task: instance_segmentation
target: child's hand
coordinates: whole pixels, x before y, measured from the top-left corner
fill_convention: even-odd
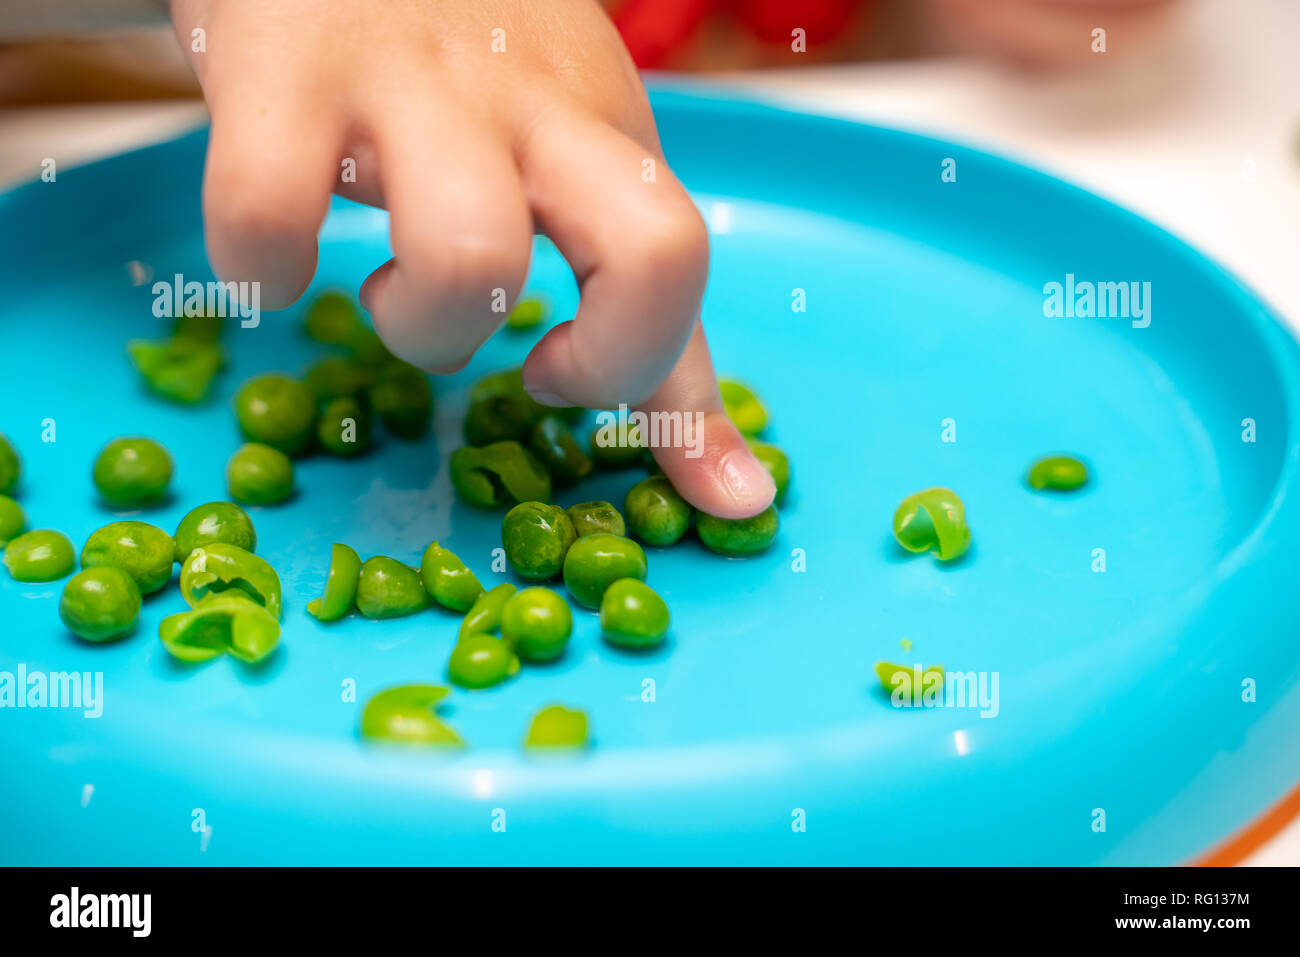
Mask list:
[[[772,502],[775,485],[725,416],[698,315],[708,266],[708,237],[698,212],[665,163],[643,87],[613,27],[593,0],[281,0],[172,0],[173,22],[203,87],[213,120],[203,195],[210,262],[223,279],[260,280],[263,306],[281,309],[300,296],[316,271],[316,238],[333,192],[388,209],[394,258],[371,274],[361,292],[378,330],[396,355],[431,371],[447,373],[461,368],[505,318],[491,307],[502,291],[513,305],[527,276],[534,228],[551,237],[576,273],[583,293],[578,317],[551,330],[532,351],[523,370],[527,389],[546,404],[704,411],[704,456],[688,459],[683,448],[655,449],[656,458],[682,494],[697,507],[726,518],[753,515]],[[356,182],[340,180],[345,159],[355,160]],[[203,52],[193,51],[195,28],[203,29]]]

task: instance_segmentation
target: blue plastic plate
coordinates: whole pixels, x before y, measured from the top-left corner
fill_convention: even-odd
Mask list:
[[[136,634],[106,647],[76,641],[56,616],[61,584],[26,586],[0,575],[0,673],[102,672],[102,716],[68,708],[0,709],[0,858],[6,863],[354,863],[577,862],[1178,863],[1243,825],[1293,784],[1300,757],[1300,589],[1296,589],[1298,350],[1261,303],[1211,262],[1145,221],[1064,183],[957,144],[677,90],[653,97],[668,154],[713,227],[714,265],[704,313],[718,367],[756,385],[774,413],[769,437],[789,451],[796,475],[776,545],[760,558],[724,561],[691,541],[650,555],[650,582],[671,604],[675,626],[665,649],[635,656],[602,643],[594,615],[581,613],[566,657],[491,691],[453,693],[443,714],[472,745],[460,756],[375,750],[358,740],[359,709],[372,692],[395,683],[441,682],[458,620],[437,610],[398,621],[316,624],[304,608],[321,590],[333,541],[414,563],[432,538],[459,552],[489,585],[500,518],[456,501],[446,471],[472,381],[521,359],[539,333],[497,335],[462,374],[437,382],[436,434],[412,445],[389,439],[364,461],[303,460],[293,503],[254,511],[260,549],[285,582],[283,646],[259,669],[224,658],[196,667],[175,664],[156,639],[159,620],[184,606],[174,585],[148,601]],[[178,462],[173,500],[138,517],[170,529],[192,505],[224,497],[223,464],[239,441],[229,399],[240,381],[263,370],[303,371],[321,351],[299,332],[300,307],[227,335],[233,361],[208,404],[187,410],[148,396],[122,352],[127,338],[163,334],[149,282],[135,286],[128,263],[206,281],[198,198],[205,135],[198,133],[22,187],[0,197],[0,425],[25,456],[21,501],[34,527],[59,527],[78,543],[116,516],[97,503],[88,473],[96,451],[113,436],[147,433],[168,445]],[[901,553],[890,538],[892,511],[907,493],[946,484],[964,497],[975,542],[967,558],[950,566]],[[998,678],[996,706],[896,709],[879,689],[872,665],[882,658]],[[353,288],[388,256],[384,214],[340,201],[325,226],[317,285]],[[1149,281],[1151,320],[1044,316],[1045,283]],[[595,747],[576,760],[530,760],[518,747],[531,712],[554,701],[589,711]],[[1033,459],[1057,451],[1083,455],[1095,478],[1079,495],[1033,493],[1023,478]],[[529,286],[571,316],[577,288],[554,248],[539,242]],[[621,498],[639,473],[608,474],[561,499]]]

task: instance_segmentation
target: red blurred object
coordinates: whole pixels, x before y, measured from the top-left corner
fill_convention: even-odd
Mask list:
[[[745,25],[760,42],[769,45],[789,45],[794,28],[802,28],[809,43],[827,43],[842,33],[864,0],[626,0],[615,12],[613,19],[638,68],[660,67],[674,52],[688,43],[707,18],[719,14],[730,15]]]

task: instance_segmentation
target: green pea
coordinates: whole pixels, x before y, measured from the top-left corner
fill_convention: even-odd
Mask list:
[[[648,647],[660,643],[669,630],[670,622],[669,610],[663,599],[643,582],[634,578],[625,578],[612,583],[606,590],[600,606],[600,624],[605,638],[613,644],[628,647]]]
[[[464,747],[465,743],[460,736],[433,713],[438,703],[449,694],[449,688],[434,685],[414,684],[385,689],[371,697],[366,704],[361,717],[360,732],[364,738],[405,744],[438,747]]]
[[[336,543],[332,546],[331,560],[323,596],[308,603],[306,611],[321,621],[331,621],[339,619],[354,607],[358,591],[361,568],[361,561],[356,551],[344,544]]]
[[[103,642],[123,637],[135,627],[142,604],[140,592],[134,580],[122,569],[112,566],[86,568],[72,577],[64,588],[59,605],[59,614],[66,627],[74,634],[88,641]]]
[[[205,398],[216,375],[226,364],[225,352],[216,342],[197,335],[180,335],[166,340],[131,340],[126,347],[130,360],[149,388],[158,395],[185,404],[196,404]]]
[[[361,325],[346,346],[351,350],[353,360],[377,373],[382,366],[399,360],[387,349],[380,337],[371,329]]]
[[[427,608],[431,602],[417,571],[402,563],[384,556],[376,556],[367,560],[361,567],[356,599],[357,608],[363,616],[373,619],[386,619],[410,615]]]
[[[779,528],[779,518],[774,506],[770,506],[759,514],[745,519],[731,520],[709,515],[703,512],[696,512],[696,526],[701,542],[709,549],[720,554],[731,556],[746,556],[759,553],[767,549],[775,539]]]
[[[523,660],[538,662],[554,660],[563,653],[572,632],[572,613],[564,599],[553,590],[542,587],[531,587],[518,592],[506,601],[501,614],[501,636]]]
[[[426,591],[438,604],[452,611],[467,612],[484,593],[484,587],[458,556],[435,541],[430,544],[423,554],[420,569],[420,577]]]
[[[923,704],[923,696],[928,690],[932,692],[936,689],[941,694],[944,686],[945,674],[942,664],[922,668],[880,661],[875,666],[875,670],[883,689],[892,696],[896,696],[899,704],[905,701],[913,705]]]
[[[544,501],[550,498],[552,487],[550,476],[541,462],[518,442],[504,441],[477,448],[468,445],[457,449],[450,456],[449,468],[452,483],[459,496],[470,504],[486,508],[496,507],[511,501]]]
[[[164,618],[160,624],[160,638],[165,650],[179,659],[189,662],[199,662],[212,659],[225,652],[247,663],[256,663],[266,658],[278,645],[281,631],[279,622],[268,609],[247,597],[245,593],[233,590],[208,594],[189,610]]]
[[[321,447],[331,454],[342,457],[354,457],[365,453],[371,445],[371,416],[368,408],[353,397],[340,397],[329,402],[321,413],[317,425],[317,436]]]
[[[1032,466],[1027,475],[1027,482],[1033,489],[1042,490],[1072,491],[1084,485],[1088,479],[1088,470],[1084,463],[1077,459],[1066,456],[1053,456],[1041,459]]]
[[[591,459],[599,469],[614,470],[629,468],[643,462],[646,455],[646,447],[638,427],[624,423],[616,423],[611,415],[609,420],[595,427],[590,435]]]
[[[183,563],[180,578],[180,590],[186,602],[195,608],[207,595],[231,591],[237,591],[265,608],[278,620],[281,613],[281,584],[277,573],[265,560],[246,550],[226,543],[216,542],[193,550]]]
[[[530,429],[527,413],[514,399],[503,396],[492,396],[471,405],[463,423],[463,434],[466,442],[473,446],[482,446],[501,441],[523,441],[528,437]]]
[[[80,555],[83,569],[105,566],[119,567],[132,578],[143,596],[160,590],[170,580],[175,556],[175,542],[165,531],[152,525],[136,521],[122,521],[112,523],[97,530],[87,540]]]
[[[747,443],[757,459],[772,475],[776,489],[774,504],[780,506],[783,502],[790,482],[791,472],[788,458],[782,450],[773,444],[751,440]]]
[[[290,456],[297,455],[305,450],[310,441],[315,420],[316,402],[312,392],[301,382],[283,375],[269,374],[251,379],[242,386],[235,398],[236,415],[243,434],[250,441],[268,445]]]
[[[577,538],[590,534],[605,533],[624,537],[626,530],[624,518],[611,503],[597,500],[588,502],[578,503],[569,507],[567,513],[573,524]]]
[[[281,503],[294,494],[294,472],[291,460],[282,451],[260,443],[247,443],[235,451],[227,465],[227,481],[230,494],[236,501],[251,505],[271,505]]]
[[[24,527],[26,520],[23,511],[16,501],[6,495],[0,494],[0,549],[4,548],[8,541],[18,535]]]
[[[672,546],[683,537],[690,525],[693,510],[665,476],[657,475],[643,480],[631,488],[625,497],[624,508],[628,525],[634,535],[649,544],[658,547]]]
[[[0,433],[0,494],[8,494],[17,488],[21,474],[21,460],[16,450],[3,433]]]
[[[507,583],[499,585],[479,596],[466,614],[460,625],[458,635],[460,641],[472,634],[494,632],[500,628],[502,610],[506,602],[517,593],[517,586]]]
[[[448,677],[454,683],[463,687],[474,689],[490,687],[517,673],[520,667],[519,659],[506,642],[493,635],[485,633],[477,633],[468,636],[453,648],[448,665]]]
[[[509,328],[517,330],[523,330],[535,327],[545,319],[549,310],[545,302],[537,297],[527,297],[520,299],[507,316],[506,323]]]
[[[317,341],[332,345],[347,345],[353,342],[359,331],[364,329],[359,310],[350,297],[338,290],[328,290],[319,294],[307,309],[304,318],[304,323],[307,334]]]
[[[893,519],[894,536],[901,546],[911,552],[934,551],[939,559],[945,561],[956,559],[968,550],[971,539],[970,530],[966,523],[964,506],[960,498],[949,489],[936,487],[920,491],[905,498],[897,508]]]
[[[62,533],[53,530],[39,529],[21,534],[9,541],[5,549],[3,559],[11,577],[18,581],[36,583],[53,581],[68,575],[75,567],[76,559],[72,544]]]
[[[363,396],[375,378],[375,370],[350,358],[338,357],[329,357],[318,362],[309,369],[304,378],[304,383],[319,402],[324,403],[338,398]]]
[[[765,407],[754,391],[744,384],[734,380],[719,379],[719,387],[726,414],[741,433],[750,436],[757,435],[766,427],[768,420],[768,413]]]
[[[255,552],[257,539],[254,526],[246,511],[239,506],[230,502],[216,501],[196,507],[186,514],[179,524],[173,537],[175,544],[175,561],[183,563],[195,548],[217,543],[231,544],[250,552]]]
[[[549,413],[534,424],[529,437],[529,447],[545,465],[557,485],[566,487],[577,483],[591,473],[593,466],[591,459],[583,452],[577,440],[560,417]]]
[[[524,741],[524,747],[528,749],[581,749],[589,744],[589,722],[585,713],[579,710],[566,708],[558,703],[540,709],[531,719]]]
[[[93,481],[103,497],[110,505],[120,508],[133,508],[155,503],[164,497],[173,474],[173,465],[171,457],[164,447],[152,439],[135,437],[116,439],[108,443],[98,456],[93,469]]]
[[[369,391],[370,403],[386,429],[399,438],[416,439],[428,431],[433,409],[433,394],[428,377],[413,365],[396,360],[383,365]]]
[[[644,580],[647,574],[646,555],[639,545],[630,539],[609,534],[598,533],[581,537],[570,547],[564,561],[563,574],[565,585],[578,603],[589,609],[599,609],[606,589],[615,581],[628,577]]]
[[[522,367],[513,367],[484,377],[477,381],[471,389],[469,402],[471,406],[493,398],[505,398],[516,404],[524,421],[530,426],[548,414],[554,414],[569,422],[575,422],[583,416],[583,410],[575,407],[554,407],[543,405],[532,398],[523,387],[522,376]]]
[[[502,541],[507,560],[520,577],[538,581],[547,580],[559,574],[563,567],[565,555],[577,536],[572,522],[567,513],[558,507],[541,502],[522,502],[507,513],[502,524]]]

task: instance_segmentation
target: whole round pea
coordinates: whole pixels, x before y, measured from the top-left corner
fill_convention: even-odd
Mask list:
[[[590,435],[591,459],[598,468],[610,470],[629,468],[644,460],[646,445],[637,426],[624,423],[617,423],[611,420],[603,423],[594,428]]]
[[[345,345],[350,343],[362,325],[358,308],[349,296],[337,290],[325,290],[316,297],[308,308],[304,318],[304,324],[308,335],[319,342],[335,345]]]
[[[670,621],[669,609],[663,599],[643,582],[634,578],[625,578],[612,583],[606,590],[600,606],[600,624],[605,638],[612,643],[627,647],[648,647],[659,643],[668,632]]]
[[[89,537],[81,553],[81,562],[83,569],[107,566],[119,568],[131,577],[142,595],[148,595],[162,588],[170,579],[175,558],[175,543],[171,536],[156,526],[136,521],[120,521],[100,528]]]
[[[0,432],[0,494],[5,494],[11,492],[17,487],[21,474],[21,461],[16,450],[4,435]]]
[[[681,539],[690,526],[692,508],[675,489],[669,479],[660,474],[643,480],[629,490],[625,498],[624,507],[627,523],[634,535],[649,544],[659,547],[665,547],[674,544]]]
[[[768,421],[768,412],[759,398],[747,385],[734,380],[719,379],[719,387],[726,414],[744,435],[756,435],[764,429]]]
[[[568,605],[560,595],[548,588],[532,587],[520,591],[508,600],[502,609],[501,624],[502,637],[522,659],[536,662],[553,660],[562,654],[572,632],[572,613]]]
[[[173,465],[171,457],[164,447],[152,439],[135,437],[116,439],[108,443],[97,457],[93,471],[94,482],[104,499],[111,505],[121,508],[132,508],[154,503],[162,498],[172,477]]]
[[[22,582],[49,582],[64,577],[74,569],[76,560],[72,544],[65,535],[57,531],[46,529],[39,529],[22,534],[11,540],[5,548],[3,559],[11,577]]]
[[[227,465],[227,481],[230,494],[237,501],[252,505],[270,505],[280,503],[291,497],[294,490],[294,474],[292,462],[283,452],[262,443],[247,443],[235,451]]]
[[[506,556],[512,567],[521,577],[531,580],[547,580],[559,574],[562,570],[566,553],[577,537],[573,524],[567,513],[558,507],[542,502],[530,501],[514,506],[504,517],[502,525],[502,541]]]
[[[624,518],[611,503],[603,501],[591,501],[572,505],[566,511],[574,526],[577,537],[598,533],[606,533],[624,537],[626,530]]]
[[[321,403],[343,397],[354,397],[364,394],[374,377],[374,371],[352,359],[343,357],[329,357],[318,362],[309,369],[304,378],[304,383]]]
[[[729,556],[745,556],[762,552],[772,544],[779,529],[779,519],[774,506],[769,506],[765,511],[749,518],[734,520],[716,517],[703,512],[697,512],[696,525],[701,542],[712,551]]]
[[[192,510],[181,520],[173,537],[175,543],[174,556],[176,561],[183,562],[195,548],[217,542],[236,546],[253,553],[256,546],[256,533],[251,519],[245,510],[231,502],[217,501],[202,505]]]
[[[432,417],[433,401],[432,389],[427,375],[411,364],[395,359],[381,368],[369,392],[370,403],[386,429],[400,438],[413,439],[422,436],[428,429]]]
[[[137,622],[142,603],[141,594],[133,578],[118,567],[107,565],[86,569],[73,576],[65,586],[59,605],[59,615],[68,629],[85,640],[100,642],[121,638],[131,631]]]
[[[6,495],[0,494],[0,549],[3,549],[7,542],[19,534],[25,525],[25,516],[20,506],[11,498]]]
[[[485,688],[497,684],[519,670],[518,658],[505,641],[488,633],[477,633],[467,636],[454,647],[448,663],[448,677],[454,684],[473,689]]]
[[[563,574],[565,585],[580,605],[592,609],[599,608],[605,591],[611,583],[623,578],[645,579],[647,572],[646,554],[638,544],[627,538],[601,532],[578,539],[569,549],[564,561]]]
[[[791,472],[789,461],[785,453],[777,446],[767,443],[751,440],[749,444],[751,450],[760,463],[767,469],[772,476],[776,489],[776,493],[774,503],[779,506],[783,502],[790,482]]]
[[[249,380],[239,390],[235,399],[235,410],[241,430],[250,441],[266,444],[288,455],[295,455],[303,451],[309,443],[315,419],[316,404],[314,395],[308,387],[301,382],[283,375],[267,374]]]
[[[417,571],[391,558],[383,556],[375,556],[367,560],[362,566],[357,588],[356,605],[362,616],[373,619],[384,619],[411,615],[429,606],[430,599]]]
[[[371,445],[371,416],[368,408],[354,397],[339,397],[329,402],[322,411],[317,423],[317,436],[321,447],[331,454],[342,457],[353,457],[365,453]]]
[[[516,305],[507,315],[506,323],[509,328],[519,330],[528,329],[534,327],[543,321],[547,314],[548,310],[546,303],[537,297],[524,297],[519,300]]]

